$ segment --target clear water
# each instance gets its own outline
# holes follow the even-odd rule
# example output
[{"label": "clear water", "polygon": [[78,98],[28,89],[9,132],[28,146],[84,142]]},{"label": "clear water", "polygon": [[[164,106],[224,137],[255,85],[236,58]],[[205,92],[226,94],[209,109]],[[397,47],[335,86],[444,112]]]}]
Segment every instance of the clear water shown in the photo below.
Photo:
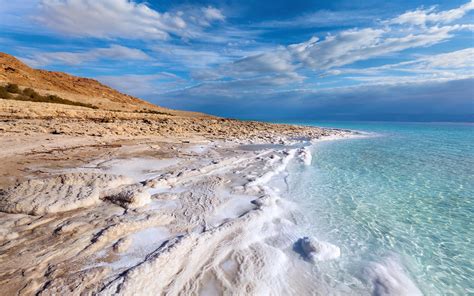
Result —
[{"label": "clear water", "polygon": [[[306,231],[320,239],[336,244],[341,248],[341,259],[321,267],[331,277],[335,284],[342,284],[348,287],[364,286],[370,291],[370,279],[367,275],[367,267],[376,262],[386,264],[387,260],[396,260],[424,295],[474,295],[474,221],[474,124],[460,124],[372,123],[334,123],[298,122],[302,124],[346,128],[378,133],[375,137],[324,142],[316,144],[313,150],[313,164],[309,167],[295,164],[290,168],[289,183],[290,198],[299,204],[304,214]],[[387,273],[396,273],[387,264]]]}]

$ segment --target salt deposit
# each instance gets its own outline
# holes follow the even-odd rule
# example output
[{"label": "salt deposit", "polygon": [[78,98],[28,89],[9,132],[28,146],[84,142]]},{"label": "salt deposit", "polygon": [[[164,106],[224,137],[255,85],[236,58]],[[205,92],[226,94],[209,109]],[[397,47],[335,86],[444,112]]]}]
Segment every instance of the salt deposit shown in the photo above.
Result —
[{"label": "salt deposit", "polygon": [[312,157],[310,149],[307,147],[302,148],[298,149],[298,157],[303,163],[304,164],[308,166],[311,165],[312,159]]},{"label": "salt deposit", "polygon": [[323,241],[319,241],[313,238],[305,237],[301,239],[300,238],[299,243],[304,255],[309,261],[314,263],[318,261],[323,261],[335,259],[340,257],[340,251],[339,247]]},{"label": "salt deposit", "polygon": [[0,193],[0,211],[10,213],[23,213],[27,214],[38,215],[68,211],[86,207],[90,207],[99,203],[101,195],[103,191],[126,184],[130,184],[131,180],[125,177],[105,174],[85,173],[70,173],[68,174],[63,174],[45,179],[37,179],[25,181]]},{"label": "salt deposit", "polygon": [[[273,181],[279,182],[289,164],[298,152],[294,149],[235,150],[232,143],[220,145],[207,145],[205,149],[190,149],[184,153],[200,153],[198,157],[190,157],[177,149],[166,150],[171,156],[167,159],[154,159],[142,157],[96,160],[80,170],[43,179],[34,179],[12,187],[1,193],[0,206],[0,239],[12,241],[0,248],[11,259],[3,264],[4,271],[14,276],[0,283],[12,291],[22,289],[27,294],[64,294],[73,289],[79,293],[103,295],[120,294],[124,295],[191,294],[208,293],[227,294],[289,294],[299,291],[305,294],[316,285],[310,268],[304,267],[306,263],[295,255],[291,248],[295,238],[292,229],[291,207],[281,198],[279,190],[271,186]],[[294,270],[306,269],[298,281],[290,282],[287,266],[299,266]],[[330,247],[322,244],[314,257],[323,260],[330,258]],[[17,215],[10,213],[33,214],[50,214],[44,217]],[[16,259],[13,254],[22,253],[22,260]]]},{"label": "salt deposit", "polygon": [[149,192],[143,186],[139,185],[130,185],[114,192],[108,193],[106,199],[116,204],[126,208],[135,208],[144,206],[151,202],[151,196]]},{"label": "salt deposit", "polygon": [[414,296],[423,295],[412,280],[408,276],[406,272],[396,258],[389,257],[379,262],[372,262],[365,270],[365,275],[371,283],[373,291],[373,295],[383,296],[394,295],[392,296],[412,295]]},{"label": "salt deposit", "polygon": [[116,159],[102,163],[100,166],[104,172],[111,174],[127,176],[138,182],[157,176],[159,171],[176,164],[180,161],[176,159],[164,159],[142,158],[131,158],[129,159]]},{"label": "salt deposit", "polygon": [[272,168],[259,177],[258,177],[254,180],[248,183],[247,186],[248,187],[256,186],[264,184],[270,181],[272,177],[273,177],[284,171],[289,163],[294,157],[296,150],[292,149],[288,151],[283,152],[285,156],[278,161],[275,161],[276,165],[272,166]]}]

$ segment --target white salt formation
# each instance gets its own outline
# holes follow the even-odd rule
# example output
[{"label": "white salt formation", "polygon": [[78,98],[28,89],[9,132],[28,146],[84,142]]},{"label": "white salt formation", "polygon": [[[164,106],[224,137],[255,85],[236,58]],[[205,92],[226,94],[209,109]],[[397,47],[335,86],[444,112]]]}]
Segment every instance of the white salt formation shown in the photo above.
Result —
[{"label": "white salt formation", "polygon": [[299,240],[301,249],[304,253],[305,257],[311,262],[331,260],[340,257],[340,251],[339,247],[323,241],[319,241],[313,238],[305,237]]},{"label": "white salt formation", "polygon": [[365,273],[366,276],[372,284],[372,294],[378,296],[401,296],[405,295],[416,296],[423,295],[412,280],[409,277],[396,258],[389,257],[379,262],[373,262],[366,268]]},{"label": "white salt formation", "polygon": [[291,150],[283,152],[284,156],[282,157],[269,157],[269,163],[274,164],[276,161],[276,165],[272,165],[269,170],[259,177],[252,181],[245,186],[250,187],[262,185],[268,182],[275,176],[281,173],[285,170],[289,163],[294,157],[296,150],[292,148]]},{"label": "white salt formation", "polygon": [[63,174],[45,179],[28,180],[17,185],[0,192],[0,211],[10,213],[19,213],[35,215],[39,215],[63,212],[92,206],[100,202],[101,193],[108,189],[115,188],[122,185],[131,183],[131,179],[121,176],[103,174],[85,173],[75,173]]},{"label": "white salt formation", "polygon": [[307,147],[305,147],[298,150],[298,157],[304,164],[308,166],[311,165],[312,159],[312,157],[310,149]]},{"label": "white salt formation", "polygon": [[151,202],[151,195],[146,188],[138,184],[135,184],[107,192],[107,196],[106,199],[116,204],[125,208],[136,208],[144,206]]},{"label": "white salt formation", "polygon": [[[135,165],[128,166],[115,159],[97,161],[82,168],[80,172],[57,175],[46,179],[29,180],[0,192],[0,285],[7,295],[283,295],[308,295],[323,287],[324,281],[292,248],[297,237],[292,203],[278,196],[283,188],[271,187],[284,183],[287,166],[297,153],[297,149],[273,150],[266,148],[255,151],[238,150],[233,143],[200,151],[199,157],[173,149],[162,151],[166,158],[174,161],[149,161],[150,147],[147,139],[146,145],[134,147],[122,152],[146,152],[147,158],[134,157]],[[308,258],[316,261],[337,258],[340,252],[336,246],[306,239],[301,246]],[[126,176],[111,175],[111,167],[118,168],[115,172]],[[160,148],[168,145],[160,142]]]}]

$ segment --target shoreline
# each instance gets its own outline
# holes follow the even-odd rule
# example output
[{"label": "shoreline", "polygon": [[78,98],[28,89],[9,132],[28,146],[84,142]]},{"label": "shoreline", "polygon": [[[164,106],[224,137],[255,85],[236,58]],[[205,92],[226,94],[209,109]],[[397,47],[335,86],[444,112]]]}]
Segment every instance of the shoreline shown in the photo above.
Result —
[{"label": "shoreline", "polygon": [[[309,292],[311,278],[291,287],[286,281],[285,264],[293,265],[294,277],[300,268],[310,268],[314,259],[314,242],[301,242],[290,235],[291,217],[284,209],[288,205],[268,183],[285,170],[291,158],[299,158],[302,163],[308,163],[308,153],[302,145],[310,142],[312,136],[321,137],[336,134],[343,136],[348,133],[334,129],[302,128],[298,134],[293,131],[298,127],[264,124],[276,130],[261,136],[233,139],[218,139],[187,133],[179,137],[145,136],[99,138],[74,134],[74,130],[52,136],[43,132],[27,132],[14,140],[4,135],[2,160],[14,162],[21,156],[27,168],[14,182],[5,179],[0,204],[2,266],[4,270],[0,276],[0,282],[6,291],[23,295],[74,292],[93,292],[106,295],[117,293],[204,293],[227,292],[264,293],[273,290],[276,278],[280,292]],[[0,126],[8,134],[14,135],[17,130],[41,129],[47,121],[16,120],[13,127]],[[239,147],[257,144],[300,146],[301,148],[248,151]],[[309,247],[306,253],[297,253],[292,249],[296,243]],[[281,265],[280,274],[275,274],[275,251]],[[278,128],[288,128],[286,136],[279,133]],[[18,142],[24,143],[23,150],[17,151]],[[86,129],[98,123],[86,124]]]},{"label": "shoreline", "polygon": [[[310,206],[300,199],[302,196],[300,190],[296,195],[288,188],[288,199],[297,205],[294,212],[297,217],[295,224],[299,228],[296,232],[298,236],[311,235],[313,239],[323,239],[322,243],[327,243],[331,249],[329,260],[336,259],[334,264],[320,265],[319,274],[312,274],[314,278],[325,276],[330,280],[322,282],[312,290],[329,294],[347,293],[351,295],[383,294],[392,295],[423,295],[416,281],[416,276],[412,274],[402,259],[402,255],[395,252],[389,252],[384,256],[370,261],[353,261],[350,257],[351,252],[347,250],[348,246],[342,243],[337,236],[327,235],[329,233],[316,231],[322,224],[315,223],[310,217],[315,214],[307,211]],[[333,142],[350,139],[363,139],[384,136],[378,133],[355,130],[355,133],[344,137],[330,136],[315,140],[310,147],[310,151],[318,150],[318,144],[325,142]],[[295,186],[295,180],[308,180],[308,171],[294,166],[289,168],[288,173],[294,180],[286,182],[288,187]],[[312,202],[322,210],[322,215],[329,215],[331,209],[323,208],[316,200]],[[337,277],[340,272],[344,272],[344,281]],[[330,228],[331,233],[338,228]],[[315,178],[314,172],[310,176]],[[323,198],[332,198],[328,195]],[[335,247],[330,243],[336,243]],[[329,288],[326,292],[323,288]],[[348,280],[353,277],[353,281]]]}]

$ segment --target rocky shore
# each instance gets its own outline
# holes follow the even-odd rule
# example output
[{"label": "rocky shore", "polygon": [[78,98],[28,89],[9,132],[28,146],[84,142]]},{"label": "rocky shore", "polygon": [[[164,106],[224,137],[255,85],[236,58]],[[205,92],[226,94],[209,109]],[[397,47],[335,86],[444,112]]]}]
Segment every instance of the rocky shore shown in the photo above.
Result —
[{"label": "rocky shore", "polygon": [[[82,107],[0,100],[0,159],[2,166],[0,181],[0,283],[4,293],[11,295],[92,294],[157,295],[236,293],[253,295],[270,291],[293,292],[312,288],[307,283],[290,286],[286,282],[289,271],[274,265],[289,263],[305,265],[310,263],[291,250],[298,239],[284,233],[292,224],[285,200],[280,197],[278,189],[268,184],[283,172],[288,162],[295,158],[304,165],[312,160],[305,147],[312,140],[332,136],[349,136],[345,131],[241,121],[205,116],[187,116],[92,110]],[[315,252],[321,248],[311,247],[312,257],[321,258]]]}]

